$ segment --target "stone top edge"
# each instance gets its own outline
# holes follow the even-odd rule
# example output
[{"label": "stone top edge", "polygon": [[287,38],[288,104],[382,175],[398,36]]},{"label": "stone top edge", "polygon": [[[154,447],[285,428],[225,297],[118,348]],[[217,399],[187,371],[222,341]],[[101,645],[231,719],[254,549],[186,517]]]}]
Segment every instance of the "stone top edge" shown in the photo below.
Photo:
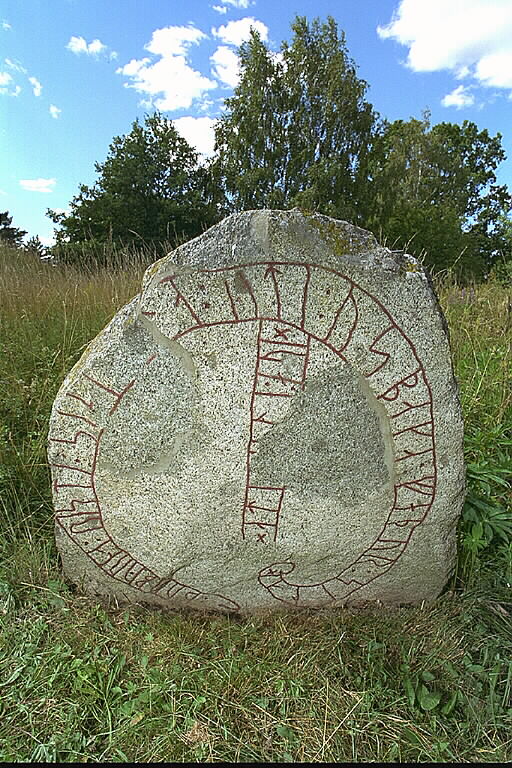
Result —
[{"label": "stone top edge", "polygon": [[197,237],[179,246],[149,268],[142,284],[146,287],[155,274],[170,274],[196,268],[217,267],[268,261],[294,261],[335,267],[346,266],[362,273],[375,269],[390,275],[394,273],[424,281],[428,279],[422,266],[414,257],[401,251],[393,251],[381,245],[372,233],[348,222],[316,213],[309,214],[296,209],[287,210],[261,209],[231,214]]}]

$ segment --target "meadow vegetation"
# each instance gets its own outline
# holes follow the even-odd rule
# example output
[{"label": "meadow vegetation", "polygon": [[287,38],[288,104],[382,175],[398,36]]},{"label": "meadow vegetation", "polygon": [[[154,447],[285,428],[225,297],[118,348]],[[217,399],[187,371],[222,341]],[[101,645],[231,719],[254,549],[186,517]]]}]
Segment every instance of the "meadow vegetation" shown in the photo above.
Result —
[{"label": "meadow vegetation", "polygon": [[312,761],[325,762],[503,762],[512,760],[512,390],[512,316],[510,287],[496,277],[462,288],[449,274],[437,279],[438,292],[450,327],[455,369],[459,381],[466,426],[467,499],[458,532],[458,568],[442,597],[434,603],[387,610],[380,607],[244,620],[228,617],[180,616],[100,604],[81,595],[63,579],[53,537],[53,513],[45,444],[51,405],[63,379],[90,340],[138,290],[143,269],[161,253],[111,250],[100,269],[85,271],[73,266],[44,264],[31,252],[3,247],[0,254],[0,760],[6,762]]}]

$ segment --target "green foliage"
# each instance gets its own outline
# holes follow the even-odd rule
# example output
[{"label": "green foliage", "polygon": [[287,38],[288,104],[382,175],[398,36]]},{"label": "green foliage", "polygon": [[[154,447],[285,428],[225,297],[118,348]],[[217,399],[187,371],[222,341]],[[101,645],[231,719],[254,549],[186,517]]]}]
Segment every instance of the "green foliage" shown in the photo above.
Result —
[{"label": "green foliage", "polygon": [[23,238],[27,233],[27,232],[12,226],[12,216],[9,216],[8,210],[4,212],[0,212],[0,245],[7,246],[13,248],[21,248]]},{"label": "green foliage", "polygon": [[99,177],[93,186],[81,185],[67,215],[49,210],[48,215],[60,227],[52,256],[65,264],[88,259],[103,248],[134,243],[157,250],[159,240],[176,245],[196,235],[228,213],[241,210],[271,208],[316,211],[366,227],[393,248],[405,249],[422,259],[436,274],[451,268],[463,279],[487,277],[492,269],[504,284],[510,279],[512,255],[512,196],[506,187],[497,183],[496,170],[505,157],[500,134],[493,136],[472,122],[431,124],[428,111],[419,119],[383,121],[366,98],[368,89],[349,54],[344,34],[331,16],[324,22],[298,17],[292,22],[292,42],[282,41],[280,53],[273,53],[255,30],[240,49],[240,80],[215,126],[216,156],[207,164],[199,164],[197,154],[177,132],[172,122],[157,112],[133,123],[131,132],[113,139],[105,162],[94,164]]},{"label": "green foliage", "polygon": [[497,184],[495,171],[505,156],[501,143],[501,134],[491,137],[486,130],[479,131],[475,123],[464,121],[462,125],[443,123],[432,126],[427,112],[422,120],[398,121],[384,125],[372,151],[370,169],[374,191],[367,224],[396,247],[405,247],[416,255],[424,254],[426,263],[438,271],[455,264],[459,272],[480,276],[489,270],[495,260],[512,257],[511,220],[506,216],[512,209],[512,197],[505,186]]},{"label": "green foliage", "polygon": [[[512,285],[512,252],[511,250],[509,258],[506,262],[504,259],[497,262],[492,269],[491,276],[498,281],[505,287]],[[512,300],[511,300],[509,312],[512,316]]]},{"label": "green foliage", "polygon": [[41,258],[46,257],[46,249],[39,237],[37,235],[28,239],[25,245],[25,250]]},{"label": "green foliage", "polygon": [[494,430],[493,456],[489,456],[485,440],[482,446],[481,433],[469,432],[466,437],[468,452],[474,459],[467,463],[467,492],[460,529],[461,539],[461,565],[469,580],[473,581],[481,564],[497,553],[501,554],[504,560],[508,560],[512,541],[512,424]]},{"label": "green foliage", "polygon": [[443,307],[449,324],[456,371],[461,386],[461,398],[465,421],[465,445],[467,478],[466,499],[459,529],[459,559],[456,583],[471,587],[483,580],[493,583],[510,583],[512,579],[512,393],[511,385],[512,357],[512,324],[510,320],[510,289],[501,285],[498,280],[490,280],[484,284],[463,288],[453,282],[445,281],[441,294]]},{"label": "green foliage", "polygon": [[367,83],[357,76],[356,67],[349,55],[344,35],[331,17],[324,23],[297,17],[292,25],[292,43],[282,42],[280,55],[272,52],[255,31],[240,50],[241,79],[216,126],[217,157],[211,167],[213,180],[225,197],[224,211],[236,211],[257,208],[299,208],[345,219],[370,229],[394,248],[405,248],[423,259],[436,272],[455,266],[459,275],[479,277],[488,274],[494,263],[510,262],[512,255],[512,197],[506,187],[497,183],[496,169],[505,157],[500,133],[493,137],[472,122],[431,124],[428,112],[419,120],[383,122],[366,99]]},{"label": "green foliage", "polygon": [[57,242],[50,250],[52,264],[78,266],[83,271],[102,269],[115,272],[124,267],[133,268],[137,266],[148,266],[171,251],[175,245],[172,241],[160,240],[147,244],[139,245],[133,242],[125,244],[117,243],[112,241],[104,242],[91,239],[83,242]]},{"label": "green foliage", "polygon": [[456,690],[450,693],[444,692],[437,687],[435,675],[428,671],[423,671],[412,679],[409,675],[409,671],[406,666],[404,669],[404,686],[407,696],[408,703],[411,709],[418,708],[425,712],[429,712],[433,710],[438,710],[445,715],[450,715],[453,711],[458,699],[458,691]]},{"label": "green foliage", "polygon": [[510,638],[496,636],[492,628],[492,611],[484,612],[476,600],[443,599],[427,610],[421,608],[295,616],[238,622],[224,617],[189,617],[109,609],[81,599],[53,575],[43,585],[16,586],[2,574],[0,594],[4,596],[0,618],[0,664],[3,669],[0,729],[0,759],[6,762],[32,761],[61,762],[369,762],[482,761],[510,760]]},{"label": "green foliage", "polygon": [[106,161],[94,165],[99,176],[92,188],[81,184],[79,192],[70,203],[70,215],[58,214],[50,210],[48,214],[60,228],[57,234],[57,255],[61,260],[72,261],[76,251],[75,244],[92,243],[97,246],[105,243],[126,245],[135,241],[146,247],[163,240],[176,244],[199,234],[215,220],[215,209],[207,197],[207,181],[205,169],[199,166],[197,154],[177,132],[172,122],[158,113],[146,116],[143,125],[136,119],[129,134],[115,137],[110,146]]},{"label": "green foliage", "polygon": [[280,55],[272,53],[254,30],[249,41],[240,48],[241,78],[232,98],[226,100],[224,112],[216,127],[217,159],[213,167],[214,177],[225,193],[229,211],[264,207],[283,208],[301,207],[357,222],[361,220],[360,209],[365,192],[368,155],[374,133],[375,113],[365,98],[367,84],[357,77],[355,65],[349,57],[344,35],[330,16],[325,24],[315,20],[310,24],[302,17],[297,17],[292,25],[293,39],[290,44],[283,42]]}]

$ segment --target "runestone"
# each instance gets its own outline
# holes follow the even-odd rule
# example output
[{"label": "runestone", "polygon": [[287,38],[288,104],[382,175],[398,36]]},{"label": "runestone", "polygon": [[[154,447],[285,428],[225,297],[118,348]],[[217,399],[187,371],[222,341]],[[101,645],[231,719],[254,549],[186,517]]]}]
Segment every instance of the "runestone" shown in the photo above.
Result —
[{"label": "runestone", "polygon": [[148,268],[140,292],[91,343],[63,383],[52,409],[49,437],[57,542],[66,575],[87,593],[126,603],[144,603],[177,610],[188,608],[245,614],[379,602],[386,604],[411,603],[437,598],[450,576],[455,562],[455,530],[464,496],[463,431],[458,392],[452,369],[446,325],[427,274],[413,257],[381,247],[370,233],[342,221],[298,212],[262,210],[234,214]]}]

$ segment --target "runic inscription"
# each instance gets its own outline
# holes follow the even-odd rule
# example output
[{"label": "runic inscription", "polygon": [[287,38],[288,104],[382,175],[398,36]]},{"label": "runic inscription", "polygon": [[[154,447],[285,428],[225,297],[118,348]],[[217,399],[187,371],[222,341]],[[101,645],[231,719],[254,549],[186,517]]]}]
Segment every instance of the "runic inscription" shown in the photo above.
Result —
[{"label": "runic inscription", "polygon": [[[231,611],[238,609],[238,604],[221,595],[202,592],[173,578],[162,578],[135,558],[123,547],[114,542],[105,527],[103,520],[101,502],[96,489],[95,477],[102,438],[106,430],[83,413],[73,409],[68,411],[57,411],[69,423],[70,439],[50,436],[49,441],[60,447],[54,454],[58,460],[51,463],[54,478],[53,489],[57,500],[56,515],[57,524],[104,574],[141,592],[164,598],[200,602],[214,608]],[[82,377],[93,385],[93,394],[95,389],[110,396],[109,400],[97,401],[93,396],[89,399],[74,391],[65,392],[65,396],[100,422],[114,413],[121,404],[123,399],[136,382],[132,380],[118,392],[87,373]],[[73,458],[74,451],[80,445],[82,449],[81,454],[87,457],[87,466],[83,466],[82,461]],[[148,366],[154,359],[153,355],[145,361]],[[87,430],[82,429],[82,424],[87,424]]]},{"label": "runic inscription", "polygon": [[[343,601],[390,570],[406,550],[415,531],[426,518],[436,495],[437,471],[432,392],[426,372],[413,343],[380,300],[344,274],[330,267],[291,261],[265,261],[213,269],[178,270],[160,279],[150,299],[142,298],[138,316],[165,337],[187,349],[187,338],[211,328],[242,326],[253,329],[252,369],[246,373],[242,386],[248,389],[244,490],[239,501],[239,537],[244,546],[255,552],[260,564],[254,573],[254,584],[275,600],[288,605],[318,605]],[[394,468],[393,500],[382,520],[380,532],[351,562],[338,562],[328,577],[313,583],[294,578],[300,564],[291,557],[275,560],[276,547],[286,542],[286,521],[301,514],[284,478],[280,483],[268,481],[253,469],[262,441],[283,421],[306,391],[313,347],[355,370],[365,380],[388,420]],[[66,534],[105,575],[136,590],[171,601],[185,600],[217,609],[235,611],[241,607],[234,596],[183,582],[171,575],[162,576],[130,554],[128,543],[115,542],[105,525],[95,477],[101,458],[102,442],[114,414],[118,417],[129,398],[137,396],[138,377],[115,385],[102,379],[93,367],[85,369],[58,401],[59,435],[66,428],[67,437],[50,434],[54,493],[57,500],[57,523]],[[141,359],[140,370],[153,364],[159,353],[155,351]]]},{"label": "runic inscription", "polygon": [[[367,380],[377,399],[383,403],[391,423],[395,464],[400,465],[394,490],[394,501],[377,539],[352,563],[340,563],[339,571],[318,584],[296,584],[291,576],[297,565],[292,562],[276,562],[261,569],[257,580],[277,600],[295,605],[311,602],[342,600],[390,569],[404,552],[415,530],[424,520],[434,500],[436,487],[436,467],[432,395],[425,371],[413,344],[380,301],[345,276],[331,269],[310,264],[278,262],[247,265],[216,270],[203,270],[182,280],[188,286],[178,287],[179,278],[163,279],[162,284],[171,285],[189,313],[179,318],[183,326],[173,334],[175,339],[182,339],[189,333],[208,326],[254,321],[258,328],[249,423],[246,487],[242,518],[242,537],[259,545],[276,541],[281,513],[286,502],[286,487],[258,486],[251,481],[251,458],[257,451],[258,440],[280,418],[280,411],[306,383],[310,344],[312,340],[322,343],[341,359],[359,369]],[[217,289],[220,275],[227,294],[226,312],[214,318],[198,315],[195,280]],[[335,305],[324,317],[316,309],[317,297],[312,298],[315,284],[329,285],[326,275],[332,276]],[[358,336],[358,324],[365,313],[371,313],[380,329],[369,339]],[[241,271],[247,290],[243,303],[236,304],[237,295],[229,286],[235,275]],[[283,288],[286,283],[296,285],[295,300],[288,306]],[[292,358],[294,362],[294,373],[285,375],[279,368]],[[209,307],[219,307],[219,302],[212,297]]]}]

